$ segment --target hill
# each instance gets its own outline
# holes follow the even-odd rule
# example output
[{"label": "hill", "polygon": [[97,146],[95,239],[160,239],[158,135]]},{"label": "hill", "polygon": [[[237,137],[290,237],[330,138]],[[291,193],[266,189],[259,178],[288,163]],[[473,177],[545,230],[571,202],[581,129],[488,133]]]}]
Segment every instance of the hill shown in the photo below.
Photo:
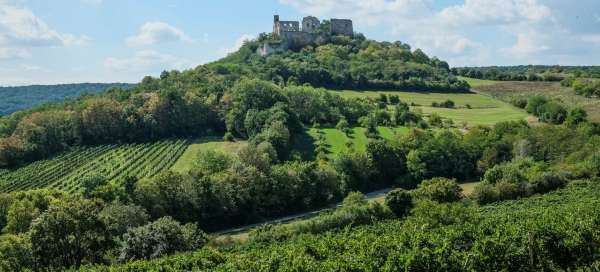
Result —
[{"label": "hill", "polygon": [[[588,122],[583,111],[568,111],[557,102],[537,98],[525,101],[524,111],[482,94],[470,93],[468,82],[451,74],[448,64],[400,42],[376,42],[359,34],[352,36],[330,36],[293,50],[262,56],[255,51],[268,34],[244,44],[240,50],[223,59],[185,71],[165,71],[158,77],[146,77],[129,91],[121,88],[37,107],[0,118],[0,191],[0,237],[0,271],[79,269],[86,265],[114,264],[117,270],[149,270],[147,264],[166,270],[215,269],[225,271],[276,269],[280,263],[293,270],[457,270],[573,270],[590,264],[598,249],[596,239],[596,183],[586,183],[583,190],[569,191],[570,197],[547,200],[557,207],[541,208],[534,201],[486,214],[485,205],[559,190],[576,180],[600,177],[599,125]],[[287,228],[266,227],[251,235],[251,244],[220,249],[208,233],[321,209],[345,199],[341,208]],[[390,191],[384,203],[367,203],[359,192]],[[547,126],[531,126],[523,120],[525,110],[549,122]],[[199,250],[199,254],[183,255],[147,262],[143,260]],[[466,197],[459,183],[473,183]],[[482,87],[489,81],[471,81]],[[453,119],[474,125],[456,125]]]},{"label": "hill", "polygon": [[121,88],[128,89],[134,86],[133,84],[119,83],[82,83],[78,84],[43,85],[36,85],[12,87],[0,87],[0,116],[10,114],[16,111],[27,109],[45,103],[54,102],[58,102],[68,98],[76,97],[82,94],[87,93],[92,94],[102,92],[111,88]]},{"label": "hill", "polygon": [[[367,89],[454,92],[468,92],[469,87],[467,83],[452,76],[447,63],[400,42],[379,42],[367,39],[358,33],[355,37],[335,36],[324,42],[264,57],[256,53],[257,48],[266,35],[247,43],[238,51],[221,60],[184,71],[165,71],[157,78],[147,77],[129,91],[117,89],[89,97],[83,97],[31,112],[14,114],[0,119],[0,156],[0,166],[13,166],[47,157],[70,146],[154,140],[172,137],[196,137],[217,133],[229,133],[236,138],[252,139],[273,123],[283,124],[289,136],[284,142],[289,143],[300,126],[314,123],[335,124],[343,117],[354,125],[375,106],[374,102],[362,99],[346,99],[333,95],[324,95],[322,90],[310,89],[316,87]],[[34,130],[39,131],[43,136],[31,134]],[[302,105],[310,98],[312,105]],[[282,152],[287,146],[276,146]],[[310,112],[304,109],[308,106],[313,107]],[[246,116],[248,110],[255,115]],[[267,118],[267,114],[279,119]]]}]

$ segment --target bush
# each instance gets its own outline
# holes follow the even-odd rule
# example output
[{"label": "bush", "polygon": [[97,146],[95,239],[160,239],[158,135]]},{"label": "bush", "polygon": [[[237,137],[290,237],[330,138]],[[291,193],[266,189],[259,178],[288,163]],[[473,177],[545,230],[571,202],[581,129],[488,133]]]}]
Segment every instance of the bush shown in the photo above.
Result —
[{"label": "bush", "polygon": [[517,107],[522,109],[526,108],[528,103],[526,99],[524,98],[512,98],[511,100],[511,104]]},{"label": "bush", "polygon": [[532,191],[536,193],[544,193],[548,192],[564,187],[568,182],[570,174],[566,172],[546,172],[541,175],[537,177],[532,180]]},{"label": "bush", "polygon": [[499,193],[497,189],[493,185],[486,183],[481,183],[476,186],[473,192],[472,197],[481,205],[497,202],[499,199]]},{"label": "bush", "polygon": [[232,133],[230,132],[226,132],[223,137],[224,142],[225,141],[232,142],[234,141],[234,137]]},{"label": "bush", "polygon": [[463,197],[462,193],[462,189],[454,179],[450,179],[438,177],[428,180],[423,181],[417,188],[417,193],[420,197],[442,203],[447,202],[454,202],[459,200]]},{"label": "bush", "polygon": [[385,199],[385,203],[390,210],[398,217],[403,217],[408,215],[413,206],[412,197],[411,193],[409,191],[399,188],[391,191],[386,194]]},{"label": "bush", "polygon": [[348,226],[355,226],[369,224],[384,219],[393,218],[391,211],[384,206],[378,203],[370,203],[365,199],[364,195],[358,192],[352,192],[344,199],[341,207],[329,213],[325,213],[313,218],[283,225],[267,225],[252,231],[250,234],[251,241],[264,242],[280,241],[302,233],[310,233],[315,234]]},{"label": "bush", "polygon": [[153,222],[143,226],[129,229],[123,238],[124,242],[120,252],[119,260],[124,261],[128,261],[134,259],[142,259],[153,258],[184,251],[188,251],[197,249],[203,246],[207,242],[207,237],[205,233],[197,228],[195,224],[189,224],[183,225],[169,217],[163,217]]}]

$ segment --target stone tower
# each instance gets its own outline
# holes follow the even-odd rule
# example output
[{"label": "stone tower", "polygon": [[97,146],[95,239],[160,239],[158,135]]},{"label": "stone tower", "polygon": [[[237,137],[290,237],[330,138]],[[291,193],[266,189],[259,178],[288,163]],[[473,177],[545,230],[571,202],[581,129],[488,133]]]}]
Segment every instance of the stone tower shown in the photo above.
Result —
[{"label": "stone tower", "polygon": [[319,28],[320,24],[320,22],[316,17],[312,16],[306,16],[308,17],[304,17],[302,21],[302,31],[304,32],[313,33]]}]

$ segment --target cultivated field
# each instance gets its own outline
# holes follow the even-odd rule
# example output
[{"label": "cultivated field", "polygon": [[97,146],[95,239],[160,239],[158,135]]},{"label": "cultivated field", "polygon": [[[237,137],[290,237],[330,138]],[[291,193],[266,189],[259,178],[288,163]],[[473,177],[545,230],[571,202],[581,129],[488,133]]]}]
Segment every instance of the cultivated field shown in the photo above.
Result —
[{"label": "cultivated field", "polygon": [[[427,93],[409,92],[387,91],[331,91],[345,97],[370,97],[377,98],[380,94],[393,95],[398,95],[402,101],[414,105],[410,107],[414,110],[420,111],[427,115],[432,113],[436,113],[445,118],[451,119],[457,124],[465,123],[469,125],[492,125],[498,122],[505,121],[520,120],[524,119],[528,116],[524,111],[513,106],[507,103],[486,95],[474,93]],[[431,107],[432,102],[441,102],[449,99],[455,102],[455,108],[451,109],[443,108]],[[481,86],[486,86],[494,81],[481,81],[476,82]]]},{"label": "cultivated field", "polygon": [[586,110],[591,121],[600,122],[600,99],[596,98],[588,98],[575,94],[574,90],[571,88],[561,86],[560,83],[554,82],[497,82],[493,84],[475,87],[474,90],[482,94],[489,95],[497,99],[502,100],[507,102],[516,97],[523,97],[525,98],[536,95],[541,95],[550,98],[558,99],[566,105],[570,107],[581,107]]},{"label": "cultivated field", "polygon": [[194,162],[197,158],[199,153],[204,150],[212,150],[219,151],[227,153],[234,153],[242,147],[248,143],[245,141],[230,142],[224,141],[220,138],[215,137],[213,138],[206,138],[198,139],[192,142],[178,160],[174,164],[170,169],[176,172],[183,173],[187,172],[193,168]]},{"label": "cultivated field", "polygon": [[9,192],[41,188],[53,188],[72,192],[80,189],[80,182],[83,177],[101,176],[109,180],[120,180],[128,176],[134,176],[139,178],[150,177],[165,169],[169,169],[181,155],[188,144],[187,140],[166,140],[160,142],[118,145],[104,145],[92,147],[77,147],[49,159],[35,162],[15,170],[0,172],[0,192]]}]

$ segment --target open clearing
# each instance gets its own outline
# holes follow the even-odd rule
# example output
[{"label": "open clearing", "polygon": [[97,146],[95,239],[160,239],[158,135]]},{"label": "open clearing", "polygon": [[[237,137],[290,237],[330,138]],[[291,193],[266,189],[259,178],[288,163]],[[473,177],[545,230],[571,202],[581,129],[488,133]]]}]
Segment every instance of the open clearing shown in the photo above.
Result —
[{"label": "open clearing", "polygon": [[528,98],[535,95],[539,95],[560,100],[569,107],[580,107],[587,111],[589,120],[596,122],[600,122],[600,99],[596,98],[588,98],[576,94],[572,88],[562,86],[557,82],[498,82],[488,85],[479,85],[473,89],[479,93],[488,95],[500,100],[507,102],[516,97]]},{"label": "open clearing", "polygon": [[[490,96],[476,93],[432,93],[412,92],[390,91],[331,91],[344,97],[370,97],[377,98],[380,94],[393,95],[398,95],[402,101],[414,105],[410,107],[414,110],[423,112],[426,116],[432,113],[438,113],[441,117],[451,119],[457,124],[465,123],[469,125],[492,125],[496,123],[504,121],[523,120],[528,116],[524,111],[513,106],[508,103],[501,101]],[[455,102],[455,108],[451,109],[445,108],[430,107],[433,102],[441,102],[449,99]],[[491,86],[493,81],[478,82],[479,86]]]},{"label": "open clearing", "polygon": [[[304,158],[312,158],[314,155],[314,146],[321,132],[325,138],[328,155],[331,157],[339,153],[348,150],[351,146],[354,150],[361,151],[365,151],[368,140],[367,136],[365,135],[366,129],[361,127],[354,127],[350,135],[346,135],[341,131],[335,128],[310,128],[305,135],[304,139],[295,144],[295,149],[301,152]],[[389,127],[378,127],[379,135],[383,138],[388,139],[392,139],[399,135],[405,134],[409,131],[409,127],[397,127],[393,128]],[[349,147],[347,144],[349,142],[353,144]]]},{"label": "open clearing", "polygon": [[459,76],[458,78],[467,82],[471,87],[475,87],[491,85],[500,82],[498,81],[488,80],[472,78],[465,77],[461,77]]},{"label": "open clearing", "polygon": [[181,156],[175,163],[171,168],[171,170],[176,172],[183,173],[187,172],[192,169],[194,162],[198,156],[201,151],[207,150],[211,150],[220,151],[226,153],[234,153],[242,147],[248,142],[242,141],[231,142],[223,141],[222,138],[216,137],[208,137],[206,138],[199,139],[192,141],[192,142]]}]

